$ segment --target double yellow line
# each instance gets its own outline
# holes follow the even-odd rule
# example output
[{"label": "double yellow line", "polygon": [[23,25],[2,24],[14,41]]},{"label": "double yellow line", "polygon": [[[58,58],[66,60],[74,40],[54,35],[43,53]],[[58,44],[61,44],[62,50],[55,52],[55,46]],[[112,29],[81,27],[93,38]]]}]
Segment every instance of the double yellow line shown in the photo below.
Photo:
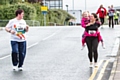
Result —
[{"label": "double yellow line", "polygon": [[[99,63],[97,68],[94,68],[93,72],[89,79],[87,80],[94,80],[95,77],[101,64],[102,64],[104,60],[101,60]],[[103,66],[103,68],[102,68],[100,73],[97,79],[95,80],[101,80],[101,79],[106,68],[109,62],[109,60],[106,60]]]}]

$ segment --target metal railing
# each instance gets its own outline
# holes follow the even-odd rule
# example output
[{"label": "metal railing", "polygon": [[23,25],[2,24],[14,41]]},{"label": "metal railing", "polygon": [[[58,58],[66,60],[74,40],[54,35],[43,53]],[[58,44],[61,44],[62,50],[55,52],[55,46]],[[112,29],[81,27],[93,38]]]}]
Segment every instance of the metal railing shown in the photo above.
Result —
[{"label": "metal railing", "polygon": [[[39,21],[41,22],[34,20],[25,20],[27,24],[28,25],[32,27],[35,26],[33,27],[38,26],[44,26],[42,25],[43,21]],[[46,26],[64,26],[65,24],[58,23],[50,22],[46,22]],[[5,27],[9,21],[10,20],[0,20],[0,27]]]},{"label": "metal railing", "polygon": [[[25,20],[28,25],[31,26],[40,26],[40,22],[35,20]],[[0,20],[0,27],[5,27],[8,22],[10,21],[8,20]]]}]

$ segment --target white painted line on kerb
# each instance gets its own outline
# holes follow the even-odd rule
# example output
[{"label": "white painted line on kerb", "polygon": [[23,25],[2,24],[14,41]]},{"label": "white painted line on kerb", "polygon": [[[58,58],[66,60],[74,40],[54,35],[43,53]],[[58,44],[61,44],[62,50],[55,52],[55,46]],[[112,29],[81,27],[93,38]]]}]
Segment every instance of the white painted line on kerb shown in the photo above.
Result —
[{"label": "white painted line on kerb", "polygon": [[119,38],[116,38],[112,51],[111,56],[116,57],[117,55],[118,50],[119,46]]},{"label": "white painted line on kerb", "polygon": [[[38,42],[35,43],[27,47],[27,49],[28,49],[38,44]],[[10,57],[11,54],[10,54],[8,55],[7,55],[3,57],[0,58],[0,60]]]},{"label": "white painted line on kerb", "polygon": [[53,34],[41,40],[45,40],[55,35],[57,33],[53,33]]}]

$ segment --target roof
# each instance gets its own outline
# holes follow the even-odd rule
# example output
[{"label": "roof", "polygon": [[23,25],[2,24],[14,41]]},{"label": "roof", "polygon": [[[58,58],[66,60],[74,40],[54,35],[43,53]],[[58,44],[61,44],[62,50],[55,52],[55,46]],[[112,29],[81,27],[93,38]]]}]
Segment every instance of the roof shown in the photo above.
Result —
[{"label": "roof", "polygon": [[47,1],[63,1],[61,0],[44,0]]},{"label": "roof", "polygon": [[120,11],[120,6],[116,6],[116,7],[113,8],[117,10]]},{"label": "roof", "polygon": [[120,6],[115,6],[117,7],[113,7],[116,9],[120,9]]}]

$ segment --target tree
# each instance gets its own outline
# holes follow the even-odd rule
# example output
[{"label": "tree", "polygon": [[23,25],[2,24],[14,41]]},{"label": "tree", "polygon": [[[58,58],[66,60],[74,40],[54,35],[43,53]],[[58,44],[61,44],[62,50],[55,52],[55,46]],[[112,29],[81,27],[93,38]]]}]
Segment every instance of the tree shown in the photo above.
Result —
[{"label": "tree", "polygon": [[29,3],[38,3],[42,2],[42,0],[28,0]]},{"label": "tree", "polygon": [[9,0],[0,0],[0,5],[5,5],[9,3]]}]

